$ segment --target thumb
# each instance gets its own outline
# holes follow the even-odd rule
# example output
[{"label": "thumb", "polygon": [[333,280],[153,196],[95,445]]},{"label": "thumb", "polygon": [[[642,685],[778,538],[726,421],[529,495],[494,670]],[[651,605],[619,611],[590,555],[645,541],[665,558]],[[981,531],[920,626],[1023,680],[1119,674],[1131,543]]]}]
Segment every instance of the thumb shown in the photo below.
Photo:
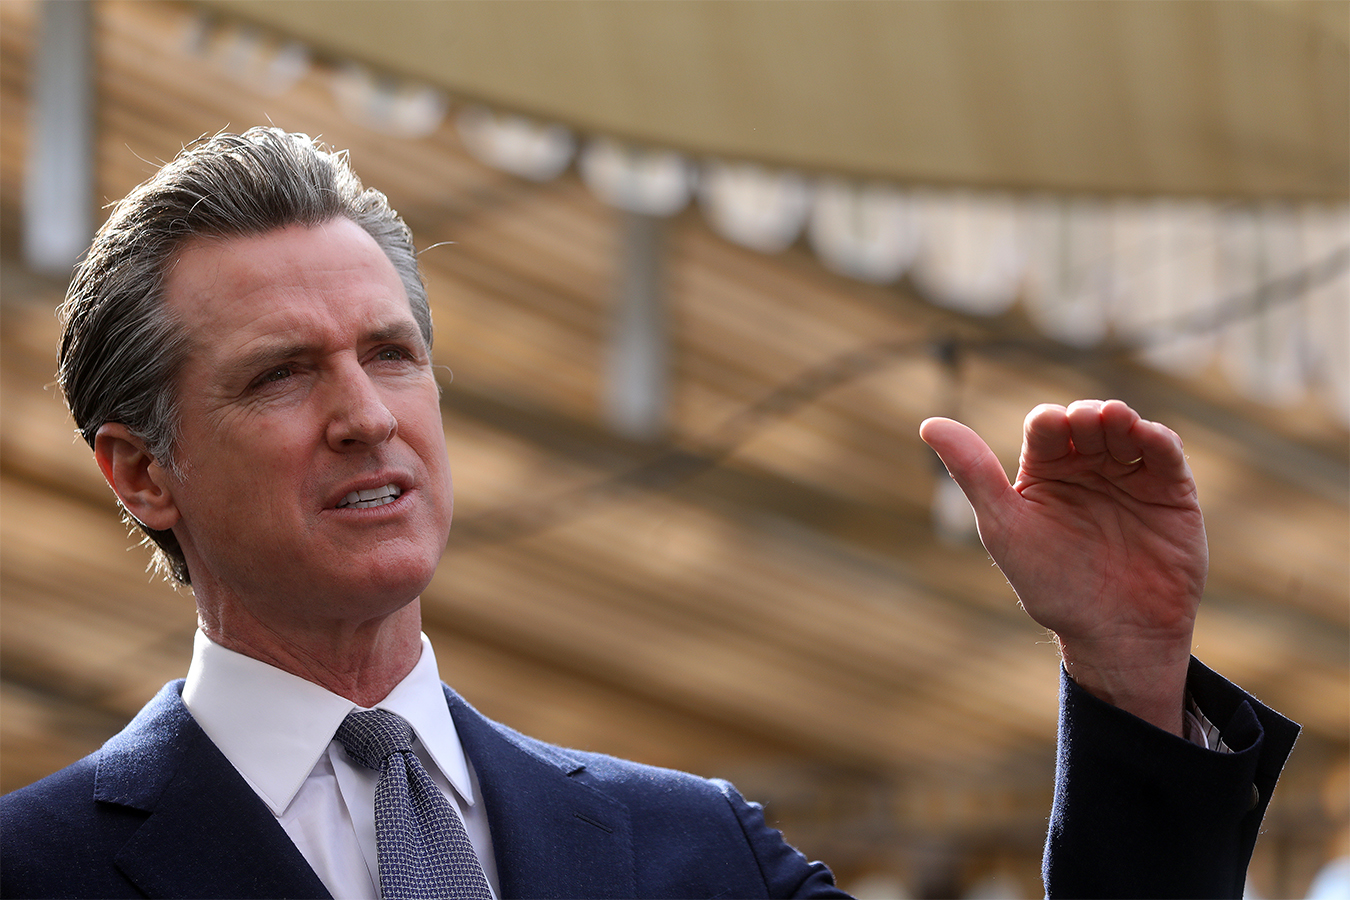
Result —
[{"label": "thumb", "polygon": [[929,418],[922,422],[919,430],[921,438],[937,453],[947,470],[965,494],[980,521],[984,520],[1011,487],[1003,467],[987,444],[969,427],[948,418]]}]

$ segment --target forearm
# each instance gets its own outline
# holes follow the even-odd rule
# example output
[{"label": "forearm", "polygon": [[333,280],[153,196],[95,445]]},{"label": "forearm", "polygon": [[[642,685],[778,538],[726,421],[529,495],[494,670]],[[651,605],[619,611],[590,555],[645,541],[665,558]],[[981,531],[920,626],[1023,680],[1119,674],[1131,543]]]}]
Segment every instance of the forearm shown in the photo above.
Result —
[{"label": "forearm", "polygon": [[1203,712],[1221,729],[1230,753],[1217,753],[1166,733],[1092,696],[1067,677],[1063,679],[1055,798],[1045,856],[1046,891],[1050,897],[1240,897],[1260,823],[1282,766],[1299,728],[1192,660],[1189,689]]}]

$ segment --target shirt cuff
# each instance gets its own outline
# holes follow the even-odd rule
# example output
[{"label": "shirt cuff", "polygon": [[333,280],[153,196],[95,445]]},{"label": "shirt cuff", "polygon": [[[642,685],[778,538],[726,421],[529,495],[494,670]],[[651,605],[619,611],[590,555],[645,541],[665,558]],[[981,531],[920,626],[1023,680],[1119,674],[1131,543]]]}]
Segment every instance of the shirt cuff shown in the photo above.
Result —
[{"label": "shirt cuff", "polygon": [[1186,699],[1186,706],[1183,723],[1184,737],[1189,741],[1199,746],[1221,753],[1229,754],[1233,752],[1222,739],[1219,728],[1212,724],[1196,704],[1188,691]]}]

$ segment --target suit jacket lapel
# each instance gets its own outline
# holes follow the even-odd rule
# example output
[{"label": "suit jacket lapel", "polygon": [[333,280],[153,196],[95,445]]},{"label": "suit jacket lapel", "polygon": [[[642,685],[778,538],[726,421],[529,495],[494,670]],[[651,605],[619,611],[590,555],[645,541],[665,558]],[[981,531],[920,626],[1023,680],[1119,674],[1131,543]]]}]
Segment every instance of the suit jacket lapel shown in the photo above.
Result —
[{"label": "suit jacket lapel", "polygon": [[636,881],[630,820],[627,808],[588,784],[584,766],[576,757],[490,722],[447,687],[446,693],[459,737],[477,776],[492,835],[502,897],[571,897],[616,898],[636,896]]},{"label": "suit jacket lapel", "polygon": [[265,805],[193,720],[181,700],[181,681],[167,685],[128,727],[107,744],[101,754],[95,786],[95,801],[117,804],[148,813],[148,817],[117,856],[117,866],[150,897],[329,897],[326,889]]},{"label": "suit jacket lapel", "polygon": [[[149,897],[329,897],[328,892],[265,805],[198,726],[181,701],[182,681],[171,683],[100,753],[94,800],[127,808],[146,819],[117,856],[116,865]],[[459,736],[477,775],[490,826],[502,897],[633,897],[636,893],[636,876],[628,808],[591,786],[583,763],[575,757],[487,720],[447,688],[446,693]]]}]

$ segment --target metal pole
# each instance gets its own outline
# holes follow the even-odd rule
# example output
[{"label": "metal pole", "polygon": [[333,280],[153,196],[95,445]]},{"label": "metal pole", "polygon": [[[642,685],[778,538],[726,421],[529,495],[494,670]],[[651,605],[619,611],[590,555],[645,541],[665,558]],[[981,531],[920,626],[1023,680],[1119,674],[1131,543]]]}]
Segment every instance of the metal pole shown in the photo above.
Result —
[{"label": "metal pole", "polygon": [[92,18],[91,0],[64,0],[40,3],[40,35],[33,71],[28,156],[24,192],[23,244],[26,263],[37,272],[67,278],[77,258],[87,248],[93,233],[93,213],[95,204]]}]

